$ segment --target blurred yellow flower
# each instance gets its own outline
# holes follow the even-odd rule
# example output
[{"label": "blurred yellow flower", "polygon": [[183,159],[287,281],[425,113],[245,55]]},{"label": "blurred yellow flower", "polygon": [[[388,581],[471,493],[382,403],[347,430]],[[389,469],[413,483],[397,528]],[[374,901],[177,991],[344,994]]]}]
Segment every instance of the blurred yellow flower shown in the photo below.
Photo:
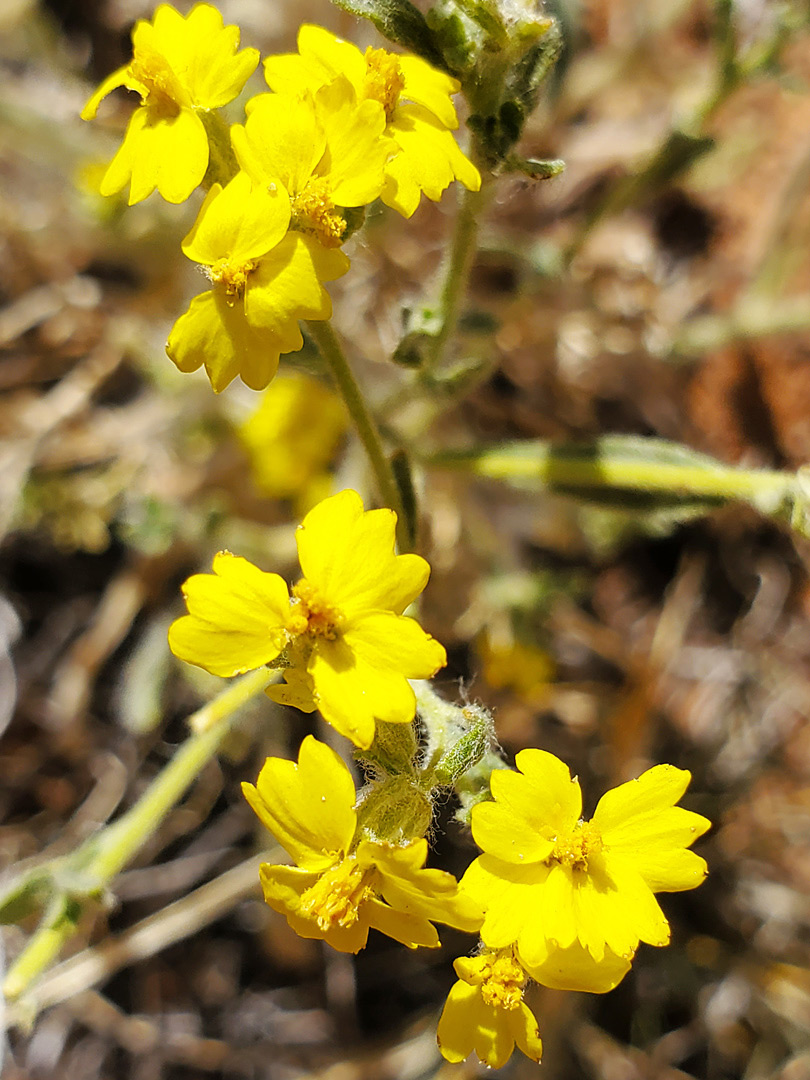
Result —
[{"label": "blurred yellow flower", "polygon": [[348,269],[348,259],[339,251],[327,250],[309,236],[289,230],[290,203],[282,184],[254,185],[242,171],[224,188],[213,184],[182,247],[187,257],[205,267],[211,288],[193,299],[187,312],[174,325],[167,342],[167,354],[182,372],[193,372],[203,364],[215,392],[220,393],[238,374],[251,389],[264,390],[276,372],[280,353],[300,350],[303,342],[298,319],[328,319],[331,314],[331,301],[321,282],[336,279]]},{"label": "blurred yellow flower", "polygon": [[259,870],[265,898],[270,907],[285,915],[290,926],[303,938],[321,938],[339,951],[356,953],[365,946],[369,929],[374,928],[409,947],[437,947],[440,943],[433,920],[470,932],[477,931],[481,921],[480,906],[460,893],[456,879],[445,871],[424,868],[428,845],[422,837],[402,846],[365,838],[358,831],[355,788],[349,770],[332,749],[308,735],[301,744],[298,763],[279,758],[267,758],[255,786],[243,783],[243,791],[254,812],[294,860],[295,866],[263,864]]},{"label": "blurred yellow flower", "polygon": [[476,648],[482,663],[482,674],[489,685],[495,689],[508,689],[529,703],[535,703],[543,700],[547,693],[549,684],[554,677],[555,667],[553,658],[541,648],[515,640],[504,642],[487,633],[476,642]]},{"label": "blurred yellow flower", "polygon": [[488,948],[503,948],[515,943],[523,964],[529,969],[540,969],[555,950],[579,943],[596,962],[604,960],[607,950],[626,960],[631,958],[641,940],[660,947],[669,943],[669,925],[653,894],[658,891],[680,891],[700,885],[706,873],[706,861],[687,849],[711,824],[706,818],[675,805],[686,790],[691,774],[670,765],[659,765],[602,796],[591,821],[581,821],[582,799],[580,787],[562,761],[544,751],[529,748],[516,755],[517,770],[496,770],[491,777],[493,800],[473,807],[471,822],[474,838],[484,852],[467,870],[462,886],[487,909],[481,936]]},{"label": "blurred yellow flower", "polygon": [[297,512],[305,513],[329,493],[332,478],[328,468],[348,425],[345,408],[340,398],[315,378],[299,373],[291,373],[277,377],[264,395],[259,406],[238,428],[238,434],[250,457],[252,475],[258,489],[269,497],[294,499]]},{"label": "blurred yellow flower", "polygon": [[203,180],[209,161],[209,141],[201,114],[229,103],[240,93],[259,61],[259,51],[250,47],[237,53],[240,34],[238,26],[224,26],[221,14],[209,4],[197,4],[185,18],[169,4],[160,4],[151,23],[140,19],[133,30],[133,60],[109,76],[89,99],[81,114],[86,121],[95,117],[100,101],[119,85],[140,93],[142,104],[132,115],[123,142],[100,183],[101,195],[112,195],[130,184],[129,204],[143,200],[156,188],[168,202],[182,203]]},{"label": "blurred yellow flower", "polygon": [[267,184],[279,180],[289,193],[291,204],[291,227],[315,237],[328,248],[341,245],[347,223],[340,209],[363,206],[375,200],[383,189],[385,164],[396,148],[384,134],[386,123],[384,110],[378,103],[367,100],[358,102],[355,90],[343,76],[312,92],[296,98],[265,93],[248,101],[246,125],[233,125],[230,135],[238,162],[256,183]]},{"label": "blurred yellow flower", "polygon": [[352,84],[359,100],[377,102],[382,106],[387,123],[385,129],[395,144],[394,153],[386,167],[386,180],[381,195],[384,202],[409,218],[418,206],[422,193],[435,202],[455,178],[472,191],[480,189],[481,177],[474,164],[462,153],[452,133],[458,126],[458,119],[450,96],[461,89],[458,81],[432,67],[420,58],[390,53],[383,49],[368,48],[364,54],[357,47],[314,25],[302,25],[298,37],[299,53],[268,57],[264,62],[265,76],[270,88],[280,94],[297,95],[306,90],[313,92],[342,76]]},{"label": "blurred yellow flower", "polygon": [[349,489],[319,503],[308,513],[297,532],[298,553],[304,576],[293,588],[291,601],[281,576],[261,572],[249,562],[223,551],[214,558],[213,575],[195,574],[183,586],[189,613],[172,623],[168,644],[176,656],[220,676],[234,676],[274,661],[283,652],[289,666],[284,669],[285,685],[268,687],[267,693],[274,700],[309,711],[317,708],[329,723],[360,747],[369,748],[374,737],[376,720],[394,723],[411,723],[415,714],[415,696],[408,679],[430,678],[446,661],[445,649],[402,611],[424,590],[431,569],[418,554],[394,554],[396,514],[388,509],[364,511],[361,496]]},{"label": "blurred yellow flower", "polygon": [[510,1057],[516,1044],[526,1056],[539,1063],[542,1053],[542,1044],[535,1016],[522,999],[527,976],[510,948],[509,948],[472,958],[459,958],[454,961],[454,967],[459,978],[450,991],[439,1021],[437,1035],[440,1050],[445,1059],[454,1063],[462,1062],[474,1051],[481,1062],[492,1068],[501,1068]]}]

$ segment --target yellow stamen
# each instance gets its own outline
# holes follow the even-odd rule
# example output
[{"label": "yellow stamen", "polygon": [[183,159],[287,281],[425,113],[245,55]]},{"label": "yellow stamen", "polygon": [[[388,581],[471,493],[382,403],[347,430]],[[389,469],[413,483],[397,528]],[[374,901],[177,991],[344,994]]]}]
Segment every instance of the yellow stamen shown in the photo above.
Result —
[{"label": "yellow stamen", "polygon": [[364,97],[379,102],[384,108],[387,120],[390,120],[399,100],[400,95],[404,87],[404,83],[397,57],[383,49],[368,47],[365,53],[367,69],[364,90]]},{"label": "yellow stamen", "polygon": [[481,956],[481,995],[484,1002],[495,1007],[508,1010],[516,1009],[521,1002],[527,975],[515,958],[510,948],[501,952]]},{"label": "yellow stamen", "polygon": [[292,198],[292,214],[290,227],[300,231],[314,233],[325,247],[339,247],[346,229],[346,221],[336,209],[331,196],[329,182],[325,178],[313,177],[307,183],[303,190]]},{"label": "yellow stamen", "polygon": [[156,119],[170,118],[178,115],[182,106],[189,104],[186,94],[172,69],[164,57],[156,52],[142,48],[136,50],[133,60],[129,64],[128,73],[132,81],[140,83],[143,88],[140,92],[145,106]]},{"label": "yellow stamen", "polygon": [[317,882],[302,894],[299,912],[303,917],[314,919],[322,932],[326,932],[335,927],[348,928],[357,921],[359,907],[372,891],[368,880],[369,873],[358,866],[355,857],[345,859],[322,875]]},{"label": "yellow stamen", "polygon": [[555,838],[555,847],[546,862],[557,862],[577,870],[587,870],[589,859],[602,851],[603,843],[601,835],[598,829],[592,821],[585,822],[579,821],[572,831],[566,835]]},{"label": "yellow stamen", "polygon": [[221,258],[205,271],[213,284],[223,286],[229,306],[233,306],[235,302],[243,297],[248,277],[256,267],[256,261],[233,262],[226,258]]},{"label": "yellow stamen", "polygon": [[288,626],[289,632],[296,636],[304,634],[321,637],[331,640],[337,640],[345,623],[345,618],[338,608],[324,600],[315,587],[303,578],[293,588],[293,595],[297,602],[293,608]]}]

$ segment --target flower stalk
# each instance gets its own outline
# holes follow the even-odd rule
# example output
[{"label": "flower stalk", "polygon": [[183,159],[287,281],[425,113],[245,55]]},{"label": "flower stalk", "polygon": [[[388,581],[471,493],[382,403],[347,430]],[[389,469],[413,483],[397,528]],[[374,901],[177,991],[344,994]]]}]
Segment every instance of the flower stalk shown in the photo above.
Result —
[{"label": "flower stalk", "polygon": [[410,551],[412,547],[411,538],[415,532],[406,515],[401,494],[391,461],[386,453],[378,427],[337,336],[329,323],[325,321],[307,321],[307,328],[322,357],[329,367],[335,383],[344,401],[367,455],[376,480],[379,494],[384,504],[397,513],[397,540],[400,552]]}]

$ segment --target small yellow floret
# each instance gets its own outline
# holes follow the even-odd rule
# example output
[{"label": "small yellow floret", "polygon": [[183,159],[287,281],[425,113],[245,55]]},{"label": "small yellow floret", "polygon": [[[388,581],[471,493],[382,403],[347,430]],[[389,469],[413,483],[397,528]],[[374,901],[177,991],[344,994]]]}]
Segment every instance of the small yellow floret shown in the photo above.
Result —
[{"label": "small yellow floret", "polygon": [[482,957],[481,980],[481,995],[486,1004],[509,1010],[516,1009],[520,1004],[526,981],[526,975],[510,949]]},{"label": "small yellow floret", "polygon": [[388,121],[390,121],[396,107],[405,84],[397,57],[383,49],[368,47],[365,53],[367,69],[363,94],[365,98],[377,101],[383,106]]}]

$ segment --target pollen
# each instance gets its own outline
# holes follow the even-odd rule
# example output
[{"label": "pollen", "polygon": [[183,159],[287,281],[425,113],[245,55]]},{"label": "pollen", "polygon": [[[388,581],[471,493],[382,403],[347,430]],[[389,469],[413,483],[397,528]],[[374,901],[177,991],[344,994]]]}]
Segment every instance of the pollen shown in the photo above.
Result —
[{"label": "pollen", "polygon": [[346,222],[336,208],[332,199],[329,182],[324,177],[313,177],[292,200],[292,214],[290,227],[303,232],[314,233],[325,247],[335,248],[340,246],[346,227]]},{"label": "pollen", "polygon": [[526,980],[526,974],[515,958],[511,949],[512,948],[480,957],[481,963],[480,975],[481,979],[480,988],[483,1001],[487,1004],[504,1010],[514,1010],[520,1005]]},{"label": "pollen", "polygon": [[256,267],[256,261],[235,262],[226,258],[222,258],[206,269],[207,275],[213,284],[222,286],[226,294],[227,303],[231,306],[244,296],[245,289],[249,275]]},{"label": "pollen", "polygon": [[335,927],[349,928],[357,921],[359,907],[372,891],[366,879],[369,875],[357,863],[353,855],[343,860],[325,873],[307,890],[302,894],[299,912],[303,917],[313,919],[324,934]]},{"label": "pollen", "polygon": [[330,640],[337,640],[345,622],[345,618],[338,608],[326,602],[311,583],[302,578],[293,588],[294,603],[289,625],[290,632],[296,636],[305,634]]},{"label": "pollen", "polygon": [[364,97],[378,102],[383,106],[387,120],[391,120],[392,115],[399,101],[400,94],[404,88],[404,83],[397,57],[383,49],[370,47],[364,52],[367,68],[364,89]]},{"label": "pollen", "polygon": [[603,847],[603,841],[600,831],[593,821],[579,821],[570,833],[556,838],[554,849],[546,861],[559,863],[575,870],[587,870],[591,858],[601,852]]}]

